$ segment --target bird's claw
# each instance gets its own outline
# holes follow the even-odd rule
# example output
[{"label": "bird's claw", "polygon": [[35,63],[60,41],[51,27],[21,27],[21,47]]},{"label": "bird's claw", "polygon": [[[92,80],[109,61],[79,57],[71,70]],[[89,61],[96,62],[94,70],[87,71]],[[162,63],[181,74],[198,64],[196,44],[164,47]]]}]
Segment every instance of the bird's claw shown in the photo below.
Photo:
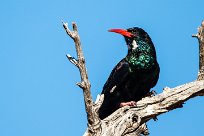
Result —
[{"label": "bird's claw", "polygon": [[128,102],[122,102],[120,103],[120,107],[129,106],[136,106],[136,102],[135,101],[132,101]]}]

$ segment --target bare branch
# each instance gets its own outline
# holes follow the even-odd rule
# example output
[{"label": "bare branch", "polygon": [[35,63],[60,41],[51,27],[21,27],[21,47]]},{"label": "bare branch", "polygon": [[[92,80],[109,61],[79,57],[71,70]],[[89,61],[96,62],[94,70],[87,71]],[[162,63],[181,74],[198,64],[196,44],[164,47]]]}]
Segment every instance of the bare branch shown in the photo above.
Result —
[{"label": "bare branch", "polygon": [[90,89],[91,86],[89,81],[88,78],[87,70],[86,68],[84,56],[82,51],[80,38],[78,34],[78,31],[76,23],[72,23],[73,29],[73,31],[69,30],[68,25],[68,23],[64,23],[63,21],[63,26],[66,32],[74,41],[77,54],[77,60],[74,58],[70,56],[72,55],[67,55],[68,60],[73,64],[79,69],[81,78],[81,82],[77,83],[78,86],[83,89],[84,98],[86,111],[87,113],[87,117],[89,129],[88,129],[90,133],[94,134],[98,128],[99,129],[100,129],[100,125],[97,124],[100,124],[100,120],[97,113],[95,111],[94,105],[91,94]]},{"label": "bare branch", "polygon": [[75,65],[79,69],[81,77],[81,82],[76,84],[83,89],[84,94],[84,98],[87,115],[88,123],[88,128],[84,135],[85,136],[138,136],[142,133],[148,133],[147,128],[145,123],[151,119],[153,119],[159,115],[167,112],[174,109],[181,107],[184,102],[191,98],[198,96],[204,96],[204,20],[201,25],[198,29],[198,33],[192,36],[198,38],[199,44],[199,67],[198,80],[182,85],[178,86],[174,88],[165,87],[162,93],[155,96],[146,97],[141,100],[137,102],[137,106],[133,107],[123,107],[119,109],[103,120],[100,120],[98,116],[98,110],[103,102],[104,96],[99,96],[95,104],[94,104],[91,96],[90,87],[90,83],[88,79],[88,76],[86,68],[85,61],[82,51],[81,44],[76,23],[73,23],[73,31],[69,30],[67,22],[62,24],[67,34],[74,40],[77,54],[77,60],[73,57],[71,55],[67,55],[67,57],[71,63]]},{"label": "bare branch", "polygon": [[[181,104],[191,98],[204,95],[204,80],[200,80],[202,81],[196,81],[189,83],[170,89],[171,88],[166,88],[162,93],[152,97],[146,97],[141,100],[137,102],[137,106],[135,107],[126,107],[128,106],[119,109],[109,116],[103,120],[101,122],[102,131],[100,135],[101,136],[126,136],[139,135],[142,133],[135,133],[139,130],[141,130],[141,127],[144,127],[144,123],[157,116],[164,113],[169,112],[169,111],[180,107]],[[86,132],[85,135],[86,136]]]},{"label": "bare branch", "polygon": [[197,38],[199,42],[199,69],[198,76],[198,80],[204,80],[204,22],[203,20],[200,27],[198,27],[198,33],[193,35],[192,36]]}]

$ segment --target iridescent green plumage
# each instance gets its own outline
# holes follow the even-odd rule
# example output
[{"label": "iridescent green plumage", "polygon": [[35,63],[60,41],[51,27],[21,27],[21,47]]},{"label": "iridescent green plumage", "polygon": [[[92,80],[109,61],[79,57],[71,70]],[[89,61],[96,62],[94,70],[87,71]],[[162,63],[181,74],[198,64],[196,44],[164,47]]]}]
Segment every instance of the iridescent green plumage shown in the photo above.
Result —
[{"label": "iridescent green plumage", "polygon": [[153,68],[151,67],[155,65],[155,56],[151,54],[151,53],[153,49],[153,48],[149,47],[151,46],[143,42],[139,41],[138,40],[139,47],[132,51],[130,51],[126,57],[126,60],[130,65],[133,69],[133,70],[136,69],[142,69],[147,70]]},{"label": "iridescent green plumage", "polygon": [[148,34],[144,30],[140,28],[135,27],[125,30],[115,29],[111,32],[116,32],[124,35],[126,42],[128,46],[128,52],[127,56],[118,63],[112,71],[110,75],[103,88],[102,94],[105,96],[104,101],[99,111],[99,115],[101,119],[106,117],[119,108],[121,103],[126,102],[133,101],[137,101],[144,97],[149,92],[151,88],[155,86],[159,77],[160,69],[156,59],[156,53],[155,48]]}]

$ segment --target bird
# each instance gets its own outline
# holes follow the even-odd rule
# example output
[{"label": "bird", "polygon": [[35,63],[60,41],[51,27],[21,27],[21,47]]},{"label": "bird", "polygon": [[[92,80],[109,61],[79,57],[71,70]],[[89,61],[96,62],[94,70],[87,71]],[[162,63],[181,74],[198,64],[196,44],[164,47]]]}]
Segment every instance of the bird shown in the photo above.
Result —
[{"label": "bird", "polygon": [[110,29],[109,32],[114,32],[119,34],[123,36],[127,45],[128,49],[127,54],[113,69],[103,87],[101,94],[105,95],[104,96],[104,100],[98,112],[100,120],[105,118],[121,107],[126,106],[136,106],[136,102],[140,100],[144,97],[149,93],[151,88],[152,88],[156,85],[159,78],[160,68],[157,59],[155,47],[150,37],[147,32],[145,32],[142,28],[136,27],[125,29]]}]

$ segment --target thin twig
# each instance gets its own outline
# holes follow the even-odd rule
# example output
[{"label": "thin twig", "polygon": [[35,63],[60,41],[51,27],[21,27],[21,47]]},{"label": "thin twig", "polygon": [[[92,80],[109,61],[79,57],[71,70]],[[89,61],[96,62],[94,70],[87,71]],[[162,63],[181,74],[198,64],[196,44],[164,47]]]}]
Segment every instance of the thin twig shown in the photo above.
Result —
[{"label": "thin twig", "polygon": [[66,56],[71,63],[78,67],[79,67],[78,61],[73,57],[69,54],[66,55]]}]

